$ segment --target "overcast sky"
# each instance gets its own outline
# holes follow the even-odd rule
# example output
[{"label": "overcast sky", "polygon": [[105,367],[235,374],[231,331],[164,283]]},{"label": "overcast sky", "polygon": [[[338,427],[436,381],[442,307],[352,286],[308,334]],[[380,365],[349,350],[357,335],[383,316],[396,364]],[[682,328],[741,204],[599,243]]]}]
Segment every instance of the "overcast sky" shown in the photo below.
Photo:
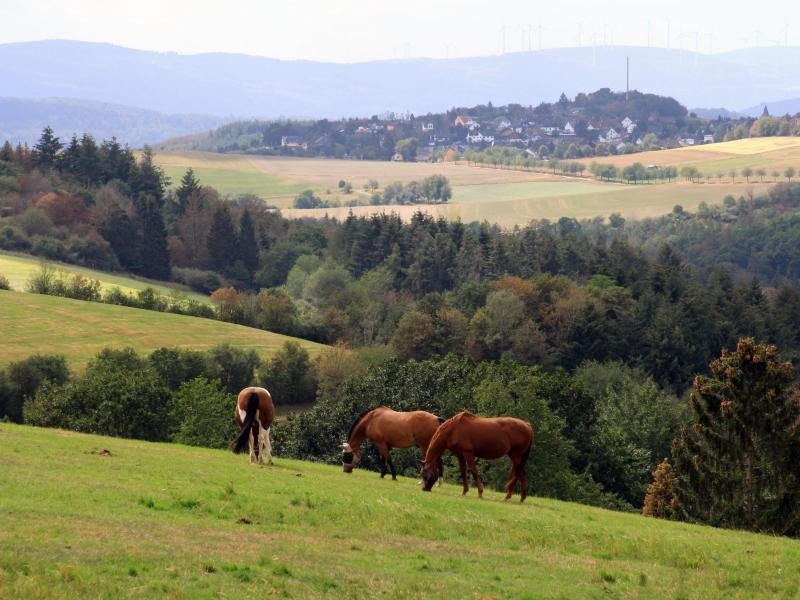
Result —
[{"label": "overcast sky", "polygon": [[647,2],[643,0],[602,1],[474,0],[297,0],[276,2],[267,0],[0,0],[0,43],[59,38],[103,42],[141,49],[193,53],[214,51],[243,53],[277,58],[343,62],[398,58],[475,56],[542,48],[600,44],[676,47],[713,53],[750,46],[800,45],[800,27],[790,21],[798,16],[794,1],[763,0],[747,9],[733,1],[677,0]]}]

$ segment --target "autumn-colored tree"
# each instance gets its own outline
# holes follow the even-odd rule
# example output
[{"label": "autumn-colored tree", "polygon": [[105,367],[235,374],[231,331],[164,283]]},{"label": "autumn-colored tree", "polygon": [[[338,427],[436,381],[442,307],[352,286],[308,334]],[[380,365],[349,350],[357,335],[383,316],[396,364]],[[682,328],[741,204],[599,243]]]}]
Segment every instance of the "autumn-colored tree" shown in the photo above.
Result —
[{"label": "autumn-colored tree", "polygon": [[792,383],[795,372],[790,362],[780,362],[776,346],[757,344],[751,337],[739,340],[735,351],[723,350],[720,358],[710,364],[713,377],[697,376],[690,399],[693,424],[678,437],[673,451],[678,479],[677,498],[687,517],[715,525],[792,535],[800,532],[800,479],[798,473],[800,462],[800,396]]},{"label": "autumn-colored tree", "polygon": [[675,473],[668,460],[664,459],[656,468],[653,473],[652,480],[647,489],[642,512],[643,516],[671,519],[678,515],[678,501],[675,494],[677,482]]}]

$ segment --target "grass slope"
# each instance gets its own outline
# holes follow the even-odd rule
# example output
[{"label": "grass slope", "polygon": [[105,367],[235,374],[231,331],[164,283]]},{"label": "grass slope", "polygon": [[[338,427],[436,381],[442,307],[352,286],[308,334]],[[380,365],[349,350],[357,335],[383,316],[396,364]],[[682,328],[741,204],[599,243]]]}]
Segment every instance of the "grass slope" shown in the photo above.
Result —
[{"label": "grass slope", "polygon": [[424,494],[413,479],[379,480],[375,473],[360,471],[346,477],[340,468],[277,458],[275,466],[259,468],[228,452],[140,442],[5,424],[0,428],[0,598],[116,598],[309,597],[595,598],[599,597],[720,598],[796,597],[800,589],[800,543],[794,540],[680,524],[533,497],[524,504],[502,502],[499,493],[487,492],[483,501],[451,484]]},{"label": "grass slope", "polygon": [[287,340],[294,339],[314,355],[324,346],[312,342],[261,330],[213,320],[98,303],[9,291],[0,291],[0,331],[3,335],[3,342],[0,346],[0,365],[22,359],[34,353],[61,353],[66,355],[72,366],[81,367],[104,347],[132,347],[141,352],[148,352],[164,346],[204,350],[221,343],[229,343],[237,347],[254,349],[263,357],[269,357]]},{"label": "grass slope", "polygon": [[[47,261],[56,268],[72,274],[77,273],[89,278],[99,280],[103,290],[118,286],[125,294],[150,287],[163,294],[168,295],[177,293],[200,302],[209,304],[208,297],[177,285],[172,286],[164,283],[90,269],[68,264]],[[39,270],[41,262],[39,258],[26,255],[15,254],[0,252],[0,273],[8,278],[12,289],[18,291],[24,291],[28,280]]]},{"label": "grass slope", "polygon": [[[590,218],[618,213],[631,219],[665,215],[677,204],[693,211],[702,201],[717,205],[728,193],[737,197],[747,193],[749,185],[758,193],[768,185],[751,179],[749,184],[741,176],[732,183],[726,174],[730,169],[717,166],[728,161],[778,160],[768,156],[770,152],[797,154],[800,168],[800,138],[762,138],[749,140],[596,159],[622,166],[638,161],[647,164],[675,165],[708,163],[702,170],[714,174],[723,169],[726,178],[701,185],[678,182],[649,185],[627,185],[524,171],[473,166],[462,163],[414,163],[248,156],[193,152],[156,154],[156,159],[172,176],[175,184],[188,166],[194,167],[201,182],[215,187],[222,193],[254,192],[279,207],[287,217],[346,217],[350,211],[357,215],[369,215],[378,212],[396,212],[407,220],[418,210],[450,219],[459,218],[465,222],[486,220],[507,227],[527,224],[531,219]],[[304,189],[313,189],[325,200],[337,200],[343,205],[352,200],[366,200],[368,194],[361,189],[372,178],[382,186],[395,181],[419,180],[436,173],[447,176],[453,188],[453,198],[447,205],[378,207],[366,206],[303,210],[290,208],[296,193]],[[353,182],[354,192],[348,196],[338,193],[338,180]]]}]

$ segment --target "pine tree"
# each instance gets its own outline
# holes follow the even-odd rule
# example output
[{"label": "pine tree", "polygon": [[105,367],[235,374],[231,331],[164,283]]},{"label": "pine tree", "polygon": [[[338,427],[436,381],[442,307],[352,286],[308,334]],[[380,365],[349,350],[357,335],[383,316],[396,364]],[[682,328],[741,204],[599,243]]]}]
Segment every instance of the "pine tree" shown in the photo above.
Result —
[{"label": "pine tree", "polygon": [[715,525],[792,535],[800,534],[800,436],[797,429],[800,421],[800,399],[797,388],[791,386],[795,371],[789,362],[780,362],[776,346],[758,344],[751,338],[742,338],[733,353],[723,349],[721,357],[710,364],[713,377],[697,376],[690,399],[693,423],[676,441],[674,457],[678,480],[677,493],[679,505],[688,517]]},{"label": "pine tree", "polygon": [[222,274],[230,271],[238,257],[238,243],[231,216],[228,207],[221,203],[216,209],[209,232],[207,244],[211,267]]},{"label": "pine tree", "polygon": [[238,245],[240,258],[251,278],[258,266],[259,248],[256,239],[255,226],[252,218],[248,210],[244,210],[240,222]]},{"label": "pine tree", "polygon": [[201,189],[199,182],[195,177],[193,169],[189,168],[181,179],[181,183],[175,193],[178,199],[181,210],[181,212],[185,209],[188,198],[193,194],[197,192]]},{"label": "pine tree", "polygon": [[43,130],[39,140],[33,150],[33,155],[34,165],[43,170],[48,170],[55,167],[59,153],[63,147],[63,145],[53,131],[51,127],[47,126]]},{"label": "pine tree", "polygon": [[134,194],[151,194],[160,204],[163,200],[165,192],[170,180],[159,166],[155,165],[153,161],[153,154],[152,150],[149,146],[145,146],[142,155],[134,173],[132,175],[130,184]]},{"label": "pine tree", "polygon": [[146,276],[157,279],[168,280],[171,274],[170,259],[167,243],[167,234],[158,200],[150,194],[141,194],[135,202],[137,222],[141,233],[140,237],[139,253],[140,273]]},{"label": "pine tree", "polygon": [[14,157],[14,153],[13,148],[10,142],[7,139],[0,150],[0,161],[12,162]]}]

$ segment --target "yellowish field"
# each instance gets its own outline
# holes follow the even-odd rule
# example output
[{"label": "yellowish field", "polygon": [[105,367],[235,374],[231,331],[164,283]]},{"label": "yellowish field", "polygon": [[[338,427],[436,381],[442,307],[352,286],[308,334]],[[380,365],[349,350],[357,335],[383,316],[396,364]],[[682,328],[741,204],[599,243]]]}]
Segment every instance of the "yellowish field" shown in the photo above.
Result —
[{"label": "yellowish field", "polygon": [[227,343],[240,348],[256,350],[262,358],[270,358],[287,340],[296,339],[312,356],[325,347],[316,343],[253,328],[207,319],[42,295],[0,290],[0,331],[4,337],[0,348],[0,365],[23,359],[35,353],[50,353],[65,354],[71,366],[82,367],[98,352],[106,347],[132,347],[139,352],[150,352],[163,346],[207,350],[218,344]]},{"label": "yellowish field", "polygon": [[654,164],[662,166],[695,166],[702,172],[716,176],[717,172],[722,172],[726,178],[731,169],[740,170],[746,166],[754,169],[763,168],[770,174],[774,169],[782,173],[789,165],[800,170],[800,137],[766,137],[764,138],[752,138],[721,143],[647,152],[620,156],[598,157],[596,161],[622,167],[638,162],[645,165]]},{"label": "yellowish field", "polygon": [[[596,159],[601,162],[611,162],[621,167],[634,162],[679,166],[691,164],[714,176],[713,182],[701,184],[678,182],[650,185],[625,185],[525,171],[472,166],[462,163],[414,163],[226,155],[210,153],[166,153],[155,156],[165,168],[184,169],[192,164],[202,183],[214,186],[223,193],[255,193],[282,210],[287,217],[344,217],[351,211],[358,216],[380,212],[395,212],[408,219],[417,210],[450,219],[459,218],[465,222],[486,220],[508,227],[528,223],[531,219],[588,218],[619,213],[628,218],[641,218],[666,214],[678,203],[688,210],[694,210],[701,202],[718,203],[728,194],[736,196],[762,192],[774,179],[769,174],[776,169],[782,173],[786,166],[795,165],[800,170],[800,138],[758,138],[732,142]],[[453,197],[448,205],[400,207],[345,206],[350,200],[365,201],[369,194],[361,189],[369,180],[376,180],[381,187],[395,181],[420,180],[434,174],[444,174],[451,182]],[[342,208],[299,210],[290,208],[296,195],[302,189],[313,189],[326,201],[338,201]],[[753,177],[748,183],[739,176],[733,183],[727,174],[732,168],[739,170],[750,163],[754,169],[764,167],[768,174],[765,181]],[[354,185],[354,193],[347,195],[339,194],[338,180],[346,180]],[[715,178],[718,171],[724,173],[722,180]]]},{"label": "yellowish field", "polygon": [[302,210],[298,209],[286,209],[281,212],[288,218],[307,216],[318,218],[327,217],[345,219],[351,210],[356,216],[366,216],[378,213],[397,213],[406,221],[417,211],[435,216],[467,222],[486,220],[504,227],[527,224],[533,219],[557,220],[562,217],[585,218],[606,217],[615,212],[629,218],[645,218],[668,214],[676,204],[687,210],[695,210],[701,202],[718,203],[728,194],[738,197],[751,191],[756,194],[764,191],[770,186],[752,182],[748,185],[738,179],[736,184],[725,183],[693,184],[684,182],[667,184],[639,185],[614,184],[594,182],[564,182],[564,188],[550,187],[543,191],[535,189],[548,183],[530,183],[466,186],[454,189],[454,201],[443,205],[386,206]]},{"label": "yellowish field", "polygon": [[[102,291],[116,286],[126,293],[134,292],[150,287],[161,293],[166,295],[178,293],[185,297],[204,303],[209,303],[208,297],[189,290],[177,284],[171,284],[133,277],[129,275],[117,275],[72,265],[46,261],[60,271],[64,271],[69,274],[80,274],[88,278],[100,281]],[[0,252],[0,275],[4,275],[9,281],[12,289],[18,291],[25,291],[28,280],[40,269],[41,261],[37,257]]]}]

